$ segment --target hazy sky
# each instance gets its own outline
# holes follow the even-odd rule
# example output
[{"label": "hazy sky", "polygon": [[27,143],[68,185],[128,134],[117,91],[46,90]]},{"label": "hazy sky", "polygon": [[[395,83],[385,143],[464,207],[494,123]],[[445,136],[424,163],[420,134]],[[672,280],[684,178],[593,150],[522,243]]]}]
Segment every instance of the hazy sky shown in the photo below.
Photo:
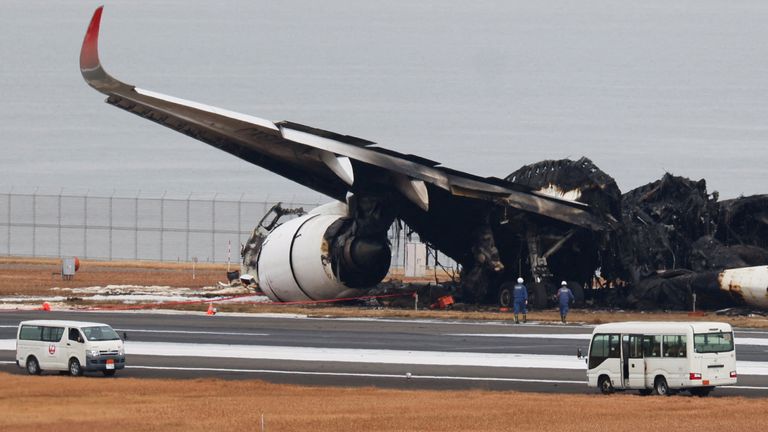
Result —
[{"label": "hazy sky", "polygon": [[[106,1],[100,46],[104,67],[117,78],[143,88],[273,120],[290,120],[375,141],[384,147],[441,161],[446,166],[476,174],[503,177],[522,165],[545,159],[587,156],[616,179],[623,192],[659,178],[666,171],[695,179],[704,178],[723,198],[768,192],[768,3],[761,1],[434,1],[222,1],[167,0],[163,1]],[[0,135],[3,154],[0,165],[0,190],[77,190],[92,193],[151,191],[245,194],[256,199],[318,199],[311,191],[192,139],[104,104],[104,97],[83,83],[77,64],[81,41],[93,10],[103,2],[3,0],[0,16]]]}]

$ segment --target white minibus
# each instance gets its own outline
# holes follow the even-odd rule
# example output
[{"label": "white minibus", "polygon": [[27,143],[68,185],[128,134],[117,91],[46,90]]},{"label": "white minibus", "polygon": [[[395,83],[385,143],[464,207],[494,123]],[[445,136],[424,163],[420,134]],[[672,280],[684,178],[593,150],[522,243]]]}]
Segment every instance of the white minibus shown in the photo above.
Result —
[{"label": "white minibus", "polygon": [[16,364],[32,375],[40,374],[43,370],[60,371],[67,371],[74,376],[82,375],[84,371],[100,371],[107,376],[114,375],[116,371],[125,367],[124,345],[118,334],[108,324],[88,322],[45,320],[23,321],[18,326],[16,345]]},{"label": "white minibus", "polygon": [[717,386],[732,385],[737,382],[736,359],[733,331],[729,324],[713,322],[624,322],[598,325],[593,331],[587,359],[588,366],[587,375],[588,387],[598,387],[602,393],[608,394],[616,390],[637,389],[642,394],[656,393],[662,395],[668,395],[680,390],[686,390],[695,395],[706,396]]}]

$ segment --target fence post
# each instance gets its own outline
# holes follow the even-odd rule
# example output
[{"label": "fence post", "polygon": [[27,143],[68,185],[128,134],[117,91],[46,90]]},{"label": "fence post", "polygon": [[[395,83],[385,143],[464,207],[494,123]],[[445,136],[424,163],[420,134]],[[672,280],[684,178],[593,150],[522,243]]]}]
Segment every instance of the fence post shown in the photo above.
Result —
[{"label": "fence post", "polygon": [[109,261],[112,261],[113,255],[112,257],[113,243],[113,200],[115,192],[113,188],[112,194],[109,200],[109,224],[108,245],[109,249],[108,256]]},{"label": "fence post", "polygon": [[62,222],[61,217],[62,219],[62,214],[61,210],[62,208],[62,204],[63,186],[60,190],[57,201],[57,255],[61,258],[61,240]]},{"label": "fence post", "polygon": [[164,202],[167,191],[164,191],[161,197],[160,202],[160,237],[159,241],[160,245],[159,244],[160,252],[160,261],[163,262],[164,242]]},{"label": "fence post", "polygon": [[89,190],[87,190],[85,195],[83,198],[84,213],[83,230],[83,258],[88,258],[87,247],[87,242],[88,220],[88,196]]},{"label": "fence post", "polygon": [[36,214],[36,203],[38,187],[36,187],[32,195],[32,256],[36,258],[36,231],[37,227]]},{"label": "fence post", "polygon": [[139,196],[141,192],[140,188],[135,197],[134,202],[134,260],[138,260],[138,234],[139,230],[138,225],[138,204]]},{"label": "fence post", "polygon": [[13,187],[12,185],[8,192],[8,199],[7,230],[7,255],[10,256],[11,254],[11,233],[12,229],[11,224],[12,202],[12,195]]},{"label": "fence post", "polygon": [[216,216],[216,199],[219,193],[216,193],[213,198],[212,203],[212,214],[211,237],[211,255],[210,262],[215,262],[215,238]]},{"label": "fence post", "polygon": [[238,251],[241,251],[240,245],[244,244],[243,243],[242,234],[242,220],[241,222],[242,216],[242,203],[244,195],[244,191],[240,196],[238,202],[238,213],[237,224],[238,222],[237,229]]},{"label": "fence post", "polygon": [[187,198],[186,203],[186,242],[185,246],[186,252],[186,256],[185,260],[188,261],[190,260],[189,252],[190,240],[190,204],[192,193],[190,193]]}]

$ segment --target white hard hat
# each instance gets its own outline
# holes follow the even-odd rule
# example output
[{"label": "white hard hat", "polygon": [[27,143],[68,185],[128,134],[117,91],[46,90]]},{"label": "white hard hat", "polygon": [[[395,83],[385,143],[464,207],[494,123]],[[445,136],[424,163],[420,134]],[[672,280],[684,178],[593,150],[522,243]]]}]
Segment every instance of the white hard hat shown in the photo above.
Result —
[{"label": "white hard hat", "polygon": [[517,277],[517,283],[522,283],[524,282],[523,278],[519,277],[518,279]]},{"label": "white hard hat", "polygon": [[561,284],[561,286],[566,286],[567,284],[567,282],[566,281],[562,281]]}]

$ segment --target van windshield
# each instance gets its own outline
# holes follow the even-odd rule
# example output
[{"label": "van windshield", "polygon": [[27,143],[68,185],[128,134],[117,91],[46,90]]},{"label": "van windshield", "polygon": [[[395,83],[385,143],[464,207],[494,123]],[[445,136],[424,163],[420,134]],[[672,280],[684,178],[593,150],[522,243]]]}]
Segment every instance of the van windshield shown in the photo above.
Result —
[{"label": "van windshield", "polygon": [[718,332],[714,333],[708,333],[694,334],[694,349],[696,353],[709,353],[726,352],[734,350],[733,334],[730,332]]},{"label": "van windshield", "polygon": [[86,338],[90,341],[119,340],[119,336],[111,327],[107,326],[95,326],[93,327],[83,327],[82,330]]}]

